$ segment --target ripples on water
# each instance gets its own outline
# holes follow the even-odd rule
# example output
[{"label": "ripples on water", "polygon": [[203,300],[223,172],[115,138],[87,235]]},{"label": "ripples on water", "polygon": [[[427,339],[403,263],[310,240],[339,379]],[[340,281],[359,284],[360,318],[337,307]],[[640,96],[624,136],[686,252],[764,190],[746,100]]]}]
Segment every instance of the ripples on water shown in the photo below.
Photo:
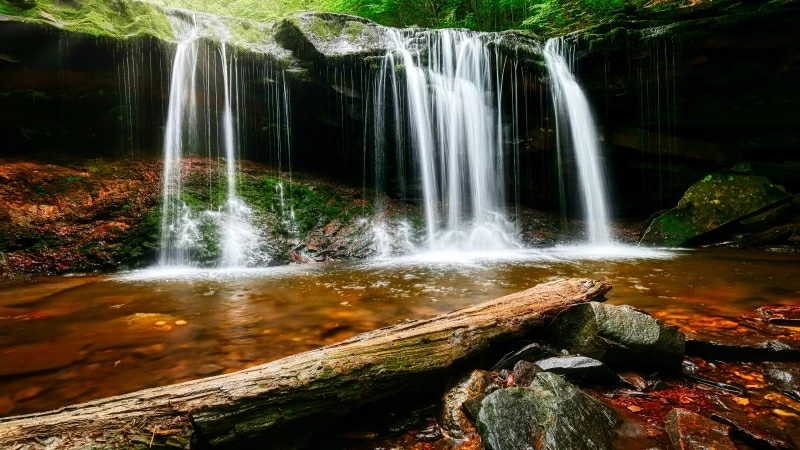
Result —
[{"label": "ripples on water", "polygon": [[432,316],[527,288],[556,277],[577,276],[608,280],[615,286],[608,300],[653,311],[674,309],[697,314],[739,315],[764,304],[797,302],[800,297],[800,256],[751,252],[658,250],[629,247],[560,247],[548,249],[476,253],[424,253],[409,257],[364,262],[299,265],[260,269],[153,269],[110,276],[45,277],[32,284],[8,289],[0,293],[0,371],[4,376],[0,389],[0,415],[39,411],[88,400],[238,370],[342,340],[358,333],[399,322]]}]

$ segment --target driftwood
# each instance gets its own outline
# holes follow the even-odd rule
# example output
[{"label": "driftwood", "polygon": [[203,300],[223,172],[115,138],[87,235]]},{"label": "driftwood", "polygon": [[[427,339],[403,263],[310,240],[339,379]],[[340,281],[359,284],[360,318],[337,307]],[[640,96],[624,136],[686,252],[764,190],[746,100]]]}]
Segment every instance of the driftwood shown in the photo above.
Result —
[{"label": "driftwood", "polygon": [[499,357],[496,352],[529,337],[571,304],[602,299],[611,286],[606,283],[584,279],[567,279],[541,284],[525,291],[451,312],[431,319],[409,322],[358,335],[346,341],[234,373],[136,392],[62,408],[54,411],[0,419],[0,448],[22,449],[133,448],[180,448],[235,447],[249,440],[262,439],[299,420],[308,429],[314,429],[312,418],[319,413],[338,414],[380,399],[406,392],[423,383],[439,381],[454,371],[471,369],[477,362]]}]

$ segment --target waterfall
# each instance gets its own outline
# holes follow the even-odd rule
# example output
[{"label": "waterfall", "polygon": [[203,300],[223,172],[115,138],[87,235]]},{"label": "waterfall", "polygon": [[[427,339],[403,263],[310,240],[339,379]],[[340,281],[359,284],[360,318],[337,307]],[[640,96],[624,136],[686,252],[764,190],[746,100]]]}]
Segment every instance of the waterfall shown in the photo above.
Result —
[{"label": "waterfall", "polygon": [[198,57],[198,29],[194,24],[180,23],[175,25],[175,31],[180,40],[177,46],[172,68],[169,103],[163,146],[164,158],[162,181],[162,192],[163,198],[160,253],[159,263],[163,266],[183,266],[189,263],[188,249],[199,239],[196,223],[192,220],[190,211],[181,198],[182,186],[182,174],[183,148],[186,137],[184,131],[190,137],[196,132],[197,120],[195,97],[196,68]]},{"label": "waterfall", "polygon": [[[396,115],[404,109],[408,119],[408,131],[395,124],[395,140],[401,148],[405,130],[410,134],[409,146],[413,149],[420,178],[427,247],[430,251],[472,251],[499,250],[518,247],[513,224],[507,220],[504,210],[504,169],[501,133],[503,124],[499,113],[500,81],[495,71],[494,56],[486,45],[488,36],[463,30],[442,30],[419,36],[391,29],[392,48],[385,57],[378,75],[373,103],[375,110],[376,139],[389,135],[380,116],[390,112]],[[381,144],[376,144],[376,161],[382,161]],[[390,97],[384,92],[389,89],[394,93]]]},{"label": "waterfall", "polygon": [[[547,40],[544,50],[544,56],[552,85],[553,102],[556,114],[556,128],[563,124],[568,126],[576,158],[580,180],[584,215],[586,221],[590,243],[596,245],[608,245],[612,243],[608,223],[608,206],[597,134],[587,98],[572,73],[567,62],[570,58],[569,50],[561,38]],[[560,162],[562,139],[559,130],[557,130],[559,159]]]},{"label": "waterfall", "polygon": [[[235,54],[230,55],[224,38],[229,34],[218,19],[209,15],[192,15],[190,22],[181,14],[170,18],[178,42],[171,75],[169,104],[164,138],[163,199],[159,264],[163,267],[178,267],[214,264],[222,268],[252,267],[266,264],[271,259],[264,249],[268,244],[252,222],[253,212],[238,192],[240,149],[247,147],[246,130],[243,118],[248,117],[247,105],[254,105],[245,88],[248,82],[259,80],[264,84],[265,110],[276,113],[270,118],[278,124],[276,133],[269,132],[267,148],[278,155],[278,172],[282,178],[281,158],[284,151],[291,157],[289,127],[289,92],[282,71],[274,71],[267,59],[261,71],[239,63]],[[189,175],[184,158],[201,156],[203,149],[206,153],[208,192],[200,196],[209,198],[207,204],[199,205],[196,197],[189,207],[185,200],[184,178]],[[216,173],[224,174],[225,191],[216,195],[224,199],[223,205],[217,205],[212,180]],[[210,35],[221,36],[222,44],[201,43],[201,38]],[[220,246],[209,245],[218,239]],[[220,85],[217,75],[220,71],[222,76]],[[288,131],[281,136],[281,127]],[[204,127],[197,127],[204,120]],[[218,247],[218,253],[211,253]]]}]

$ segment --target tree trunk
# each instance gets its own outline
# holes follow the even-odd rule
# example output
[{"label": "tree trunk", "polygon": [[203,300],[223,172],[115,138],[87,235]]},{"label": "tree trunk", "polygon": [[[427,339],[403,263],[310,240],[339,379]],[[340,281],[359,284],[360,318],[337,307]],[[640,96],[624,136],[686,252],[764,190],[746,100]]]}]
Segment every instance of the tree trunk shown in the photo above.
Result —
[{"label": "tree trunk", "polygon": [[[502,357],[497,351],[530,337],[564,309],[576,303],[601,299],[611,286],[606,283],[584,279],[566,279],[541,284],[525,291],[451,312],[434,318],[396,325],[361,334],[342,342],[234,373],[136,392],[62,408],[54,411],[0,419],[0,448],[23,449],[131,448],[168,447],[186,448],[191,440],[193,446],[234,446],[248,440],[269,436],[283,427],[321,413],[343,413],[370,402],[408,391],[423,383],[434,383],[453,371],[473,369],[478,362]],[[306,429],[313,428],[313,422],[304,423]]]}]

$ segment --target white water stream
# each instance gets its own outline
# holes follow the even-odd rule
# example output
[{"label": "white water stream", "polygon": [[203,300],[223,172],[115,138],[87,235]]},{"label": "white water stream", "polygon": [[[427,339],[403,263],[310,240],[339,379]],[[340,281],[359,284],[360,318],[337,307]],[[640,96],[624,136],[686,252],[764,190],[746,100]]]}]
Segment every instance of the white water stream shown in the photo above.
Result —
[{"label": "white water stream", "polygon": [[[579,173],[584,213],[590,244],[598,246],[612,245],[609,228],[608,203],[603,175],[598,136],[588,101],[583,91],[568,66],[569,50],[561,38],[547,40],[544,50],[544,55],[552,85],[553,99],[557,120],[556,129],[561,125],[569,127],[572,144],[574,148]],[[559,153],[564,139],[558,139]]]},{"label": "white water stream", "polygon": [[[426,251],[492,251],[519,247],[516,241],[514,226],[505,216],[504,168],[501,133],[503,125],[499,111],[499,83],[492,56],[486,45],[485,35],[462,30],[442,30],[431,33],[425,38],[427,61],[422,60],[419,41],[413,42],[415,36],[392,30],[392,49],[383,60],[375,94],[376,136],[387,135],[383,121],[377,117],[384,114],[386,96],[392,103],[392,112],[406,111],[412,146],[421,182],[423,215],[425,220]],[[403,127],[394,128],[397,142],[402,142]],[[400,69],[404,80],[398,81]]]}]

